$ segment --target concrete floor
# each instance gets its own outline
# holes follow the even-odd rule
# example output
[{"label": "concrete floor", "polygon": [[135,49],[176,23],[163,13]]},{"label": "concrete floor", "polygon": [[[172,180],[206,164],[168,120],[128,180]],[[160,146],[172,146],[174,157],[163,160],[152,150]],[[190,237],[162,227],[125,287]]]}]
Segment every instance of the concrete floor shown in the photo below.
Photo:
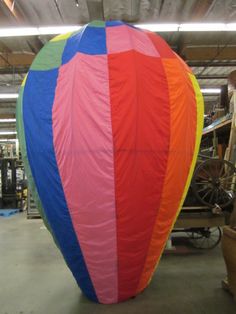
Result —
[{"label": "concrete floor", "polygon": [[196,314],[231,314],[236,313],[236,304],[228,293],[221,289],[221,279],[225,277],[225,268],[219,247],[209,252],[181,256],[169,255],[163,257],[150,285],[142,294],[126,302],[116,305],[101,305],[92,303],[82,295],[71,274],[54,244],[48,232],[44,227],[41,220],[27,220],[24,214],[18,214],[9,218],[0,218],[0,314],[105,314]]}]

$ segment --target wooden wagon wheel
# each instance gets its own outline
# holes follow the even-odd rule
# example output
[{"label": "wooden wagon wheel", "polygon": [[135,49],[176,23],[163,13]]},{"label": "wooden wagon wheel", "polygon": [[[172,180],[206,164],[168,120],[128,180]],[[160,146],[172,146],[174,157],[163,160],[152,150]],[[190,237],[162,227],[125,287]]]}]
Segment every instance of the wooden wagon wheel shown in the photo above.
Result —
[{"label": "wooden wagon wheel", "polygon": [[195,170],[191,184],[194,194],[201,204],[213,207],[217,204],[222,208],[229,206],[233,201],[235,197],[236,191],[236,169],[233,164],[227,161],[218,159],[208,159],[200,164]]},{"label": "wooden wagon wheel", "polygon": [[216,247],[220,242],[221,241],[222,233],[220,227],[212,227],[210,228],[200,228],[195,230],[193,229],[191,233],[189,231],[188,235],[190,239],[190,242],[195,248],[200,249],[212,249]]}]

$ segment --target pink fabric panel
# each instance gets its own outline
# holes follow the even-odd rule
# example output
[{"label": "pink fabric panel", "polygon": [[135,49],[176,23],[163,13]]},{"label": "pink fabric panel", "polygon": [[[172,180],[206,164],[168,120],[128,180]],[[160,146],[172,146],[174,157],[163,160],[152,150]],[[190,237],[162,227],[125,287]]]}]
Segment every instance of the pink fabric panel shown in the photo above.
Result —
[{"label": "pink fabric panel", "polygon": [[114,27],[106,27],[107,49],[109,54],[122,52],[132,50],[132,49],[145,55],[157,57],[160,57],[152,42],[149,38],[145,32],[136,29],[125,25]]},{"label": "pink fabric panel", "polygon": [[117,275],[117,250],[116,227],[116,214],[114,188],[113,143],[111,125],[110,99],[109,92],[107,55],[92,56],[78,53],[70,62],[60,67],[53,109],[53,122],[54,144],[57,161],[67,202],[74,228],[78,238],[88,270],[90,275],[98,298],[101,303],[112,303],[117,301],[118,292]]}]

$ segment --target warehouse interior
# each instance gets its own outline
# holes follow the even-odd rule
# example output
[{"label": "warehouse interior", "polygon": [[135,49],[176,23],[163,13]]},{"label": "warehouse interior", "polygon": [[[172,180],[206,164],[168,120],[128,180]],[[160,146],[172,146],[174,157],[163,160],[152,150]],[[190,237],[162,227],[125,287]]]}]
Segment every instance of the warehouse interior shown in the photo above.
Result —
[{"label": "warehouse interior", "polygon": [[[0,260],[0,314],[32,313],[37,314],[47,313],[51,314],[118,313],[204,314],[231,314],[236,313],[236,184],[236,13],[236,0],[119,0],[115,1],[107,0],[0,0],[0,7]],[[156,33],[162,37],[173,51],[184,60],[198,81],[204,100],[204,125],[201,134],[201,141],[195,169],[179,215],[168,238],[160,263],[156,269],[149,285],[144,291],[126,301],[115,304],[97,304],[85,296],[78,286],[46,227],[26,171],[24,155],[17,131],[17,109],[21,85],[38,53],[46,45],[56,36],[62,33],[78,31],[86,24],[96,21],[118,21]],[[109,280],[104,277],[102,281]]]}]

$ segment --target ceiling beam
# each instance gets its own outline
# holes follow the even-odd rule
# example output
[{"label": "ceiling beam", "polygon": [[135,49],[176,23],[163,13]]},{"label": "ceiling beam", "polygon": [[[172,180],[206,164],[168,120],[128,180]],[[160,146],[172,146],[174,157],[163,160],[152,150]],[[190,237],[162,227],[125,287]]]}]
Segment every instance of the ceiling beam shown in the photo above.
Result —
[{"label": "ceiling beam", "polygon": [[6,135],[0,134],[0,139],[16,139],[16,134],[8,135]]},{"label": "ceiling beam", "polygon": [[29,69],[29,65],[25,66],[14,66],[0,67],[0,75],[9,74],[25,74],[27,73]]},{"label": "ceiling beam", "polygon": [[208,80],[215,79],[227,79],[228,77],[228,75],[195,75],[197,79],[204,79]]},{"label": "ceiling beam", "polygon": [[212,97],[217,98],[221,95],[212,94],[208,93],[210,94],[204,94],[204,96],[203,94],[204,98],[212,98],[212,99],[214,98]]},{"label": "ceiling beam", "polygon": [[0,114],[0,119],[12,119],[16,118],[15,114],[13,113],[5,113],[3,114],[4,113]]},{"label": "ceiling beam", "polygon": [[15,103],[0,102],[0,109],[8,110],[9,108],[9,110],[14,109],[15,109],[17,99],[15,102]]},{"label": "ceiling beam", "polygon": [[7,67],[8,67],[27,66],[29,67],[33,61],[35,57],[35,54],[23,53],[0,53],[0,68]]},{"label": "ceiling beam", "polygon": [[220,48],[216,47],[202,46],[204,47],[185,47],[183,53],[185,55],[185,59],[188,60],[210,60],[214,59],[219,60],[236,60],[236,46],[232,46]]},{"label": "ceiling beam", "polygon": [[0,106],[0,116],[8,114],[6,115],[14,115],[16,111],[16,109],[15,108],[11,108],[5,109],[7,108],[1,108]]},{"label": "ceiling beam", "polygon": [[213,62],[205,61],[198,61],[186,60],[187,64],[191,67],[223,67],[232,67],[236,66],[236,61],[226,61],[228,60],[222,61]]}]

